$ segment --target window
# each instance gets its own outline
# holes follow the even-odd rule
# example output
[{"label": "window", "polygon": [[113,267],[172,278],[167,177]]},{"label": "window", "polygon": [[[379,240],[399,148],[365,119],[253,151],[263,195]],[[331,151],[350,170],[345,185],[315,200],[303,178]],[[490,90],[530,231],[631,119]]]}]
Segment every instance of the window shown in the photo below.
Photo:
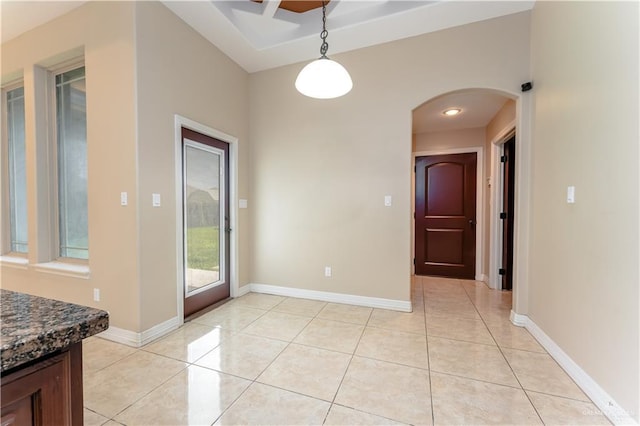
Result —
[{"label": "window", "polygon": [[26,187],[26,163],[25,140],[25,117],[24,88],[20,87],[6,92],[6,115],[8,151],[8,179],[10,238],[10,251],[18,253],[28,253],[28,233]]},{"label": "window", "polygon": [[87,196],[87,156],[85,67],[80,67],[55,75],[56,116],[57,134],[57,175],[59,243],[59,256],[69,258],[88,259],[88,219]]}]

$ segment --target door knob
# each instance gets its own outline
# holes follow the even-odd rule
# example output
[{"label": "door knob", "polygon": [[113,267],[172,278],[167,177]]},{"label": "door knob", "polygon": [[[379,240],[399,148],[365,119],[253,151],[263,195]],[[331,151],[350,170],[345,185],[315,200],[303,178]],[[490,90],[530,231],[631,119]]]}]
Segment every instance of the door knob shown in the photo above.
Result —
[{"label": "door knob", "polygon": [[474,226],[476,223],[477,222],[473,219],[471,219],[468,221],[470,225]]}]

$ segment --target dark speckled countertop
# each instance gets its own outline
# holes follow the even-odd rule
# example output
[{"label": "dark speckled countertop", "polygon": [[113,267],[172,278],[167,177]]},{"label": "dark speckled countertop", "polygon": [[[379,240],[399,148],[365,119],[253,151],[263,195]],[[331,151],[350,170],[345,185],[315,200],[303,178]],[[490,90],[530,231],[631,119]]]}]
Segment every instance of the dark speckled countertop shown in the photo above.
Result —
[{"label": "dark speckled countertop", "polygon": [[109,324],[108,312],[97,309],[35,296],[6,290],[0,289],[1,371],[3,373],[16,367],[67,347],[84,339],[107,329]]}]

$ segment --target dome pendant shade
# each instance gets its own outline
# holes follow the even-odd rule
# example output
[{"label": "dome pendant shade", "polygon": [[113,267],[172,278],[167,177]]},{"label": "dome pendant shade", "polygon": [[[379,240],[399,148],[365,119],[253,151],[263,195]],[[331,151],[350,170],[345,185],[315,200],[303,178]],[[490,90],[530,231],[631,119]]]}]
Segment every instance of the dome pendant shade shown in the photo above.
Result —
[{"label": "dome pendant shade", "polygon": [[300,72],[295,82],[295,86],[298,91],[306,96],[319,99],[329,99],[339,97],[345,95],[352,89],[353,85],[351,78],[347,70],[340,64],[326,57],[322,57],[305,66]]}]

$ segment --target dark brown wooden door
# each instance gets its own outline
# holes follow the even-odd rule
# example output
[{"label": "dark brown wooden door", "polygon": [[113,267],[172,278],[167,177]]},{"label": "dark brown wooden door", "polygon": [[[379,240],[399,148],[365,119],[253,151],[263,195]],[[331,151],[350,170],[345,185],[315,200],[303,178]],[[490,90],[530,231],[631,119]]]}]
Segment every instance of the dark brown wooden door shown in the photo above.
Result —
[{"label": "dark brown wooden door", "polygon": [[501,216],[503,228],[502,266],[499,272],[502,277],[502,290],[511,290],[513,285],[513,263],[514,241],[514,229],[515,167],[515,136],[512,136],[503,146],[503,155],[501,159],[503,166],[503,205]]},{"label": "dark brown wooden door", "polygon": [[182,131],[183,147],[183,229],[184,277],[184,317],[188,316],[230,296],[230,250],[229,237],[231,230],[229,224],[229,163],[229,144],[183,127]]},{"label": "dark brown wooden door", "polygon": [[421,157],[416,158],[415,271],[416,275],[430,275],[469,279],[475,279],[476,205],[476,177],[477,157],[476,153],[455,154]]}]

